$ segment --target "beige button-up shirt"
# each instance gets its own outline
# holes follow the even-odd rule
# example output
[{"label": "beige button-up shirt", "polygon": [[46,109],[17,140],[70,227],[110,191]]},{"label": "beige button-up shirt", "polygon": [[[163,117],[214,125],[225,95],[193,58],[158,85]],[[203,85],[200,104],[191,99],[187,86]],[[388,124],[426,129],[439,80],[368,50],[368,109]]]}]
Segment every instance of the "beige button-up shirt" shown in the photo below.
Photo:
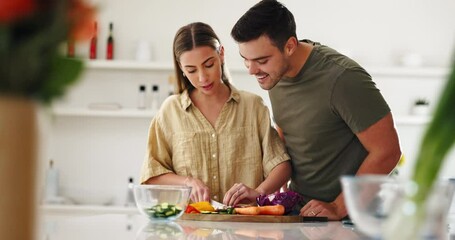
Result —
[{"label": "beige button-up shirt", "polygon": [[199,110],[192,102],[187,91],[167,98],[160,110],[151,122],[149,133],[147,154],[141,172],[141,183],[152,177],[167,173],[174,173],[181,176],[189,176],[200,179],[209,187],[212,199],[221,201],[228,190],[236,183],[243,183],[252,188],[256,188],[265,179],[272,169],[280,163],[290,159],[285,150],[284,146],[275,129],[271,127],[271,122],[268,109],[259,96],[243,91],[239,91],[231,85],[231,92],[230,97],[223,107],[214,128],[207,120]]}]

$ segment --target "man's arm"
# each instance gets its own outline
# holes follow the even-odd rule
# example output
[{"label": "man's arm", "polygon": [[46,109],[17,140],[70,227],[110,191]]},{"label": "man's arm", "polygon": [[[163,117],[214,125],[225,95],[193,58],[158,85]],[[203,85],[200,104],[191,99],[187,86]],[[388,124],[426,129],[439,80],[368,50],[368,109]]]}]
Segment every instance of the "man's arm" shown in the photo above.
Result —
[{"label": "man's arm", "polygon": [[[369,153],[357,172],[356,175],[369,174],[389,174],[397,164],[401,156],[401,152],[398,137],[398,135],[394,126],[392,114],[390,113],[377,122],[363,131],[356,134],[360,141],[368,152]],[[301,215],[308,216],[312,216],[316,215],[321,216],[326,216],[331,220],[339,220],[348,214],[344,201],[343,193],[341,193],[333,202],[327,203],[315,200],[312,200],[301,209]]]},{"label": "man's arm", "polygon": [[399,143],[398,135],[394,126],[392,115],[391,112],[380,120],[365,130],[357,134],[356,134],[360,141],[369,153],[357,172],[356,175],[369,174],[389,174],[397,164],[401,156],[401,151]]}]

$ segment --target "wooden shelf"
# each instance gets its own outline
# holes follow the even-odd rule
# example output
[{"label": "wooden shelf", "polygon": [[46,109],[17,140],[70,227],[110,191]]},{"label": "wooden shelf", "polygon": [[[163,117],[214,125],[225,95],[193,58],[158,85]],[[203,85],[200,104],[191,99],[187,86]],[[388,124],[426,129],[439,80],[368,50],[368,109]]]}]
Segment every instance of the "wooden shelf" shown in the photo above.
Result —
[{"label": "wooden shelf", "polygon": [[53,115],[61,117],[102,117],[125,118],[152,118],[156,112],[148,109],[144,110],[129,108],[124,108],[116,110],[102,110],[85,108],[57,107],[53,109]]}]

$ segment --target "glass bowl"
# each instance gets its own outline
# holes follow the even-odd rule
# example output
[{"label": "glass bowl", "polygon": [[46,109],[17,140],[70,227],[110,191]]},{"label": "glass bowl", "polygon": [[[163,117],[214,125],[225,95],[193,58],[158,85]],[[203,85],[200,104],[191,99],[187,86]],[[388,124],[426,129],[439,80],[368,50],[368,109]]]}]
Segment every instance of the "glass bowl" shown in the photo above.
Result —
[{"label": "glass bowl", "polygon": [[363,175],[361,176],[342,176],[341,180],[345,202],[349,215],[351,219],[359,230],[370,236],[380,236],[382,227],[384,220],[391,212],[396,204],[397,199],[399,199],[401,195],[398,182],[392,178],[381,175]]},{"label": "glass bowl", "polygon": [[[410,211],[415,211],[415,207],[409,200],[410,196],[414,195],[418,188],[417,184],[409,180],[398,179],[385,175],[362,175],[358,176],[341,176],[341,182],[346,206],[350,217],[357,229],[370,237],[377,238],[383,238],[386,232],[390,232],[391,224],[396,223],[397,215],[410,213]],[[447,213],[451,203],[454,189],[454,185],[446,181],[439,181],[432,190],[425,206],[425,221],[418,231],[418,236],[435,236],[446,230],[446,225]],[[408,223],[398,223],[403,230]]]},{"label": "glass bowl", "polygon": [[191,187],[176,185],[134,185],[133,190],[134,196],[137,207],[141,213],[152,221],[172,221],[180,217],[184,212],[188,204],[191,191]]}]

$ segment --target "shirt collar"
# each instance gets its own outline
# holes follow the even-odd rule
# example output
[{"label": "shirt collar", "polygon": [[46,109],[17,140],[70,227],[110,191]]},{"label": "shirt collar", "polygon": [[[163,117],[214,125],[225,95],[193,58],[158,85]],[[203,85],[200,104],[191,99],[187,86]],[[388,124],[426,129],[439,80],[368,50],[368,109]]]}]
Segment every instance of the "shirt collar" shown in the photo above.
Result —
[{"label": "shirt collar", "polygon": [[[189,109],[188,108],[192,103],[191,99],[189,95],[188,89],[185,89],[180,95],[180,101],[181,107],[185,110]],[[233,85],[229,84],[229,87],[231,90],[230,96],[227,101],[228,102],[232,100],[238,103],[240,100],[240,94],[239,92]]]}]

